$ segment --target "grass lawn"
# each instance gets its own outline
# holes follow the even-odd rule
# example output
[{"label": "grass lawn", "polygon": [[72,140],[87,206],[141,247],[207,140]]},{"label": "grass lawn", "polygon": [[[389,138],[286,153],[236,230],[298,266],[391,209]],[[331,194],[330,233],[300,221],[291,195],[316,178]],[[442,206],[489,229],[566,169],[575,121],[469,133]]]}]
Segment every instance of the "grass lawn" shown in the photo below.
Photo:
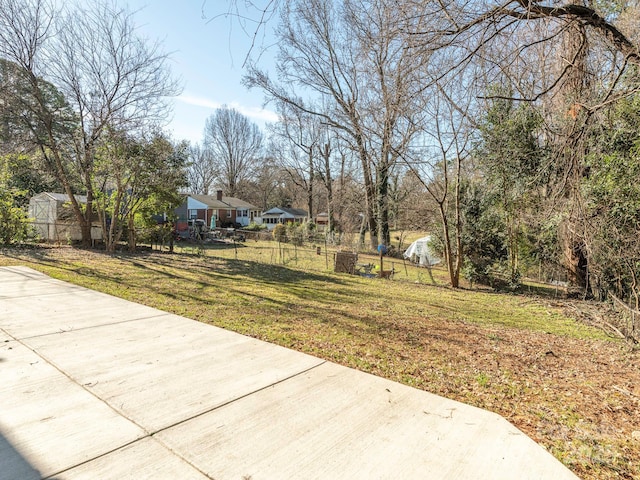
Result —
[{"label": "grass lawn", "polygon": [[[333,252],[316,254],[316,246],[301,248],[269,242],[247,242],[246,246],[211,246],[200,252],[186,247],[173,254],[152,252],[109,256],[103,253],[70,248],[0,249],[0,265],[26,265],[57,278],[295,349],[499,413],[552,452],[582,479],[640,478],[640,352],[566,315],[564,300],[473,290],[447,289],[444,271],[435,269],[432,281],[426,270],[408,266],[400,260],[385,259],[385,270],[393,264],[396,274],[393,281],[332,273]],[[378,258],[360,255],[359,262],[376,263]]]}]

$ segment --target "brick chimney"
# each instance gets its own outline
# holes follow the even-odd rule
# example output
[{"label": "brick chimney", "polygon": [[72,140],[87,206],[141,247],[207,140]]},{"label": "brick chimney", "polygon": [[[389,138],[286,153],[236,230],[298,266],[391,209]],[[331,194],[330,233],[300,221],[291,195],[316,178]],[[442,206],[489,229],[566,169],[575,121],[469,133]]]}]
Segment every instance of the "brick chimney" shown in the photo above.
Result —
[{"label": "brick chimney", "polygon": [[221,190],[217,190],[216,193],[216,198],[218,201],[222,201],[223,195],[223,191]]}]

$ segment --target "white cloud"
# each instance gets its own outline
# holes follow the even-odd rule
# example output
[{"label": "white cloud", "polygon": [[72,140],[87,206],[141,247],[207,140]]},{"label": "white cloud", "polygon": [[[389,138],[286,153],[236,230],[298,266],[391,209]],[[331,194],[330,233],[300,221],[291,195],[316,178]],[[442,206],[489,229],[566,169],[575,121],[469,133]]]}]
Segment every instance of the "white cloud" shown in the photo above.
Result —
[{"label": "white cloud", "polygon": [[[242,105],[237,102],[227,102],[226,105],[238,111],[247,117],[261,123],[268,122],[274,122],[278,120],[278,116],[275,112],[259,107],[254,107]],[[186,94],[183,94],[177,97],[177,100],[192,106],[210,109],[214,110],[221,107],[225,104],[203,97]]]},{"label": "white cloud", "polygon": [[186,94],[182,94],[176,98],[178,100],[189,105],[205,108],[216,109],[222,106],[222,104],[203,97],[199,97]]},{"label": "white cloud", "polygon": [[248,117],[258,121],[269,122],[275,122],[278,120],[278,116],[275,112],[263,108],[251,107],[246,107],[239,105],[230,105],[244,115]]}]

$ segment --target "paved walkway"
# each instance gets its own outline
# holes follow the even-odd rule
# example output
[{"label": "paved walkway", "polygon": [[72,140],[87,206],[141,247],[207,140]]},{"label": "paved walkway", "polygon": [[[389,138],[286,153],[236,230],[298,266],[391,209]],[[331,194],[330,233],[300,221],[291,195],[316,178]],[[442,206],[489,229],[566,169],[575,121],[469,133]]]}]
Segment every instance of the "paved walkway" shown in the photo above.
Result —
[{"label": "paved walkway", "polygon": [[538,445],[498,415],[309,356],[191,320],[58,281],[24,267],[0,267],[0,478],[22,480],[46,478],[67,479],[290,479],[575,479],[571,472]]}]

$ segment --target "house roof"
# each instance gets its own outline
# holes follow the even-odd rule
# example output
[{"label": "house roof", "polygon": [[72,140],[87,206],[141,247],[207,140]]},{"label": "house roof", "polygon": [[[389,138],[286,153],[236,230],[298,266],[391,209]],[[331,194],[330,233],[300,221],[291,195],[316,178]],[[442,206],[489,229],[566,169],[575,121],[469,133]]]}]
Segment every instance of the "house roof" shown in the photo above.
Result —
[{"label": "house roof", "polygon": [[298,218],[307,217],[307,213],[305,210],[286,207],[274,207],[263,213],[262,217],[267,216],[275,216],[273,217],[288,216]]},{"label": "house roof", "polygon": [[[45,192],[36,195],[32,198],[43,197],[47,197],[56,201],[65,202],[69,201],[69,196],[65,193]],[[74,195],[75,199],[80,203],[86,203],[87,199],[86,195]]]},{"label": "house roof", "polygon": [[187,196],[192,198],[206,205],[210,208],[217,209],[239,209],[237,208],[256,210],[258,208],[251,204],[235,197],[222,197],[222,200],[218,200],[216,195],[208,195],[188,194]]},{"label": "house roof", "polygon": [[281,208],[284,212],[297,217],[307,217],[308,213],[304,210],[300,209],[288,208]]},{"label": "house roof", "polygon": [[230,205],[235,208],[239,208],[253,210],[258,210],[258,207],[255,206],[243,200],[233,197],[224,197],[223,195],[222,199],[224,202]]},{"label": "house roof", "polygon": [[230,205],[222,201],[217,200],[216,196],[192,194],[188,194],[187,196],[192,198],[206,205],[210,208],[219,209],[227,209],[231,207]]}]

